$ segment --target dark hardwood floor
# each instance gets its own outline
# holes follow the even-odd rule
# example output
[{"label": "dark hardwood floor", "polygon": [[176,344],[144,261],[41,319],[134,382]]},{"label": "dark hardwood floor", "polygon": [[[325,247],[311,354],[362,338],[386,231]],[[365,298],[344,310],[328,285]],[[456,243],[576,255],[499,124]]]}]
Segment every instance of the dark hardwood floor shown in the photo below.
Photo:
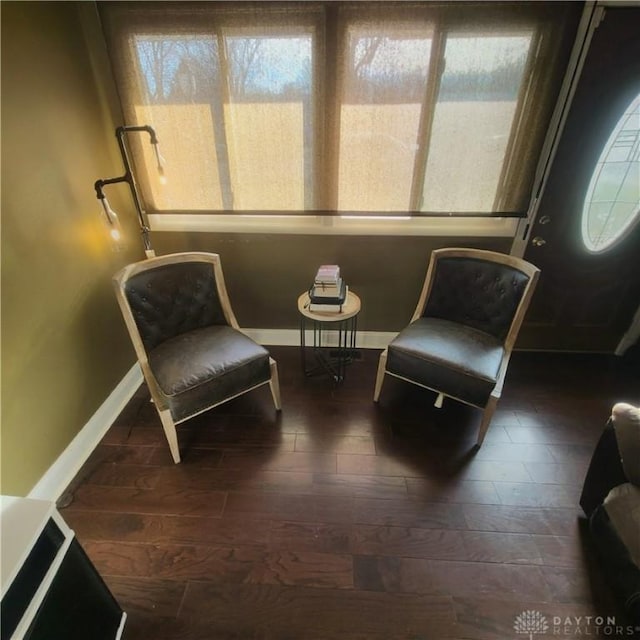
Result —
[{"label": "dark hardwood floor", "polygon": [[600,573],[578,503],[583,478],[594,446],[616,400],[640,404],[639,373],[621,361],[602,356],[514,353],[502,398],[482,449],[473,451],[481,412],[447,400],[440,411],[431,406],[435,395],[387,377],[379,406],[371,401],[379,351],[363,350],[338,388],[325,377],[306,378],[301,374],[298,348],[271,347],[279,364],[283,412],[275,414],[267,385],[178,427],[183,463],[173,465],[158,418],[142,386],[69,488],[62,514],[128,615],[125,640],[197,639],[324,640],[503,640],[530,636],[513,625],[524,611],[538,612],[547,619],[547,633],[532,633],[531,638],[597,636],[628,639],[628,633],[602,628],[586,616],[615,616],[619,625],[625,621]]}]

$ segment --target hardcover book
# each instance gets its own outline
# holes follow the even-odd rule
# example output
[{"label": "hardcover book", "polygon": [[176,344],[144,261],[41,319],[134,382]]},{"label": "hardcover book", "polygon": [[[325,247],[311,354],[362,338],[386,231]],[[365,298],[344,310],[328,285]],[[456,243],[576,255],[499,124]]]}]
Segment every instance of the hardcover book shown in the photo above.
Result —
[{"label": "hardcover book", "polygon": [[340,267],[337,265],[321,265],[318,269],[314,280],[314,284],[336,284],[340,277]]},{"label": "hardcover book", "polygon": [[344,297],[333,303],[328,303],[323,299],[319,302],[310,299],[308,310],[314,312],[335,313],[339,313],[341,312],[348,293],[348,286],[344,284]]},{"label": "hardcover book", "polygon": [[329,292],[322,292],[321,295],[317,295],[317,285],[314,285],[309,292],[309,296],[311,304],[336,305],[342,305],[346,299],[347,287],[346,283],[341,279],[341,285],[339,290],[335,289],[332,296]]},{"label": "hardcover book", "polygon": [[325,283],[314,284],[309,293],[310,297],[315,298],[339,298],[342,291],[344,282],[340,277],[337,283],[333,283],[329,284]]}]

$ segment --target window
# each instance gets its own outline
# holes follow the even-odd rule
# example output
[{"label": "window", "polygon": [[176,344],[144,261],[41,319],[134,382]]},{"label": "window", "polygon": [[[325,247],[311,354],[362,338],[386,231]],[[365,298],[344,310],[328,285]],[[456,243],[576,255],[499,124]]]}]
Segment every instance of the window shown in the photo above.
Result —
[{"label": "window", "polygon": [[605,251],[621,239],[637,220],[640,213],[640,96],[639,94],[625,110],[607,141],[594,170],[585,199],[582,217],[582,238],[587,249],[595,253]]},{"label": "window", "polygon": [[161,210],[237,210],[270,209],[305,210],[305,195],[312,196],[312,141],[306,138],[313,129],[313,106],[311,102],[311,35],[303,30],[233,29],[222,29],[217,37],[206,35],[136,34],[131,42],[138,73],[137,81],[142,98],[134,105],[136,122],[152,123],[162,142],[171,189],[161,189],[149,181],[154,208]]},{"label": "window", "polygon": [[564,60],[571,23],[571,3],[310,3],[111,3],[100,4],[103,21],[127,124],[149,124],[156,129],[166,161],[167,187],[154,181],[155,163],[148,146],[133,140],[135,163],[148,212],[160,214],[191,212],[225,213],[318,214],[398,216],[525,216],[536,164],[565,64],[549,65],[549,60]]}]

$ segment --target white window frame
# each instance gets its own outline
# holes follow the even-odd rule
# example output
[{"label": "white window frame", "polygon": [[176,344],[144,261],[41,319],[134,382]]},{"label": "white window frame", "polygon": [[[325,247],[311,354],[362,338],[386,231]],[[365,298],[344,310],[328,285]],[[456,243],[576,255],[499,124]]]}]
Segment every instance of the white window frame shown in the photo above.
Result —
[{"label": "white window frame", "polygon": [[214,214],[165,213],[148,215],[150,229],[155,232],[179,232],[256,233],[310,235],[367,235],[477,237],[514,237],[520,218],[494,217],[466,217],[458,215],[454,217],[413,218],[405,217],[374,217],[338,215],[286,215]]}]

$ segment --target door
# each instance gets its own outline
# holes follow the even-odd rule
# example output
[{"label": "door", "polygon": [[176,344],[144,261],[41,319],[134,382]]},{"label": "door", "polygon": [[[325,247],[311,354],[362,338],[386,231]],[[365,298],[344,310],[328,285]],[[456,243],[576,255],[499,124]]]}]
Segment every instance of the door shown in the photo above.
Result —
[{"label": "door", "polygon": [[[613,352],[630,324],[640,303],[640,224],[631,224],[609,248],[596,251],[588,249],[583,240],[583,210],[587,193],[594,194],[592,176],[602,174],[603,151],[623,116],[640,92],[640,7],[610,8],[605,9],[603,18],[594,33],[558,145],[524,257],[541,268],[540,280],[518,342],[518,348],[548,349],[552,350]],[[625,122],[624,140],[618,135],[618,142],[628,142],[625,183],[611,192],[624,192],[628,202],[630,190],[636,204],[628,205],[637,213],[639,202],[638,147],[640,143],[640,116],[629,116]],[[616,205],[599,203],[591,208],[596,215],[599,207],[601,219],[611,217]],[[586,226],[597,224],[597,216]],[[612,166],[607,169],[615,173],[617,168]],[[616,160],[615,155],[609,154],[609,160]]]}]

